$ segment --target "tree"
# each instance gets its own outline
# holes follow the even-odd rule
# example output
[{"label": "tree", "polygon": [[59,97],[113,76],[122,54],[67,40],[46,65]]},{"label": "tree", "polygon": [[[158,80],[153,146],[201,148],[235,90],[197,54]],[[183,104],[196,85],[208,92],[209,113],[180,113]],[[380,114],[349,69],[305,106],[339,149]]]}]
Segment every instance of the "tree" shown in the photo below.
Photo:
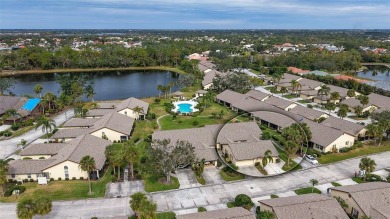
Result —
[{"label": "tree", "polygon": [[365,95],[361,95],[359,96],[358,97],[358,98],[360,102],[363,106],[367,105],[369,102],[369,97]]},{"label": "tree", "polygon": [[328,110],[328,114],[330,115],[330,112],[336,109],[336,104],[333,102],[329,102],[325,104],[325,109]]},{"label": "tree", "polygon": [[370,137],[374,138],[374,140],[375,144],[380,145],[384,132],[384,129],[378,124],[373,124],[373,123],[366,126],[367,131],[367,135]]},{"label": "tree", "polygon": [[139,210],[141,209],[141,205],[142,201],[147,199],[147,198],[144,193],[140,192],[137,192],[133,194],[129,197],[131,198],[129,204],[130,204],[130,208],[135,212],[136,216],[139,214]]},{"label": "tree", "polygon": [[89,193],[87,194],[92,194],[91,185],[90,176],[90,172],[96,169],[96,164],[94,158],[88,155],[85,156],[81,158],[79,166],[82,170],[87,172],[88,176],[89,188]]},{"label": "tree", "polygon": [[138,151],[137,150],[135,146],[131,141],[127,141],[124,145],[123,150],[123,154],[124,160],[128,162],[130,167],[131,178],[134,178],[134,164],[137,160],[139,157]]},{"label": "tree", "polygon": [[54,109],[54,103],[57,98],[56,95],[52,94],[54,93],[48,92],[43,96],[43,100],[44,98],[47,102],[49,109]]},{"label": "tree", "polygon": [[294,93],[298,94],[297,92],[299,88],[302,88],[302,86],[297,80],[293,80],[289,83],[291,83],[291,85],[293,92]]},{"label": "tree", "polygon": [[1,196],[5,195],[4,194],[4,187],[7,182],[6,176],[8,173],[8,169],[9,169],[8,167],[9,163],[8,165],[8,160],[0,159],[0,180]]},{"label": "tree", "polygon": [[94,103],[94,97],[96,93],[94,89],[94,83],[92,82],[86,86],[85,89],[85,95],[89,100],[90,98],[93,103]]},{"label": "tree", "polygon": [[258,213],[256,218],[259,219],[275,219],[276,217],[274,213],[270,211],[266,210],[265,211],[261,211]]},{"label": "tree", "polygon": [[353,107],[355,114],[359,117],[362,115],[363,111],[363,107],[360,105],[356,105],[358,106]]},{"label": "tree", "polygon": [[215,97],[214,93],[213,93],[209,91],[210,92],[208,92],[202,97],[202,101],[206,109],[208,106],[207,104],[214,101],[214,97]]},{"label": "tree", "polygon": [[17,146],[21,146],[23,150],[25,146],[26,146],[27,142],[25,139],[21,139],[20,143],[18,144],[17,145]]},{"label": "tree", "polygon": [[13,78],[1,77],[0,78],[0,96],[5,94],[3,93],[7,91],[8,91],[13,88],[16,82],[15,81]]},{"label": "tree", "polygon": [[270,90],[271,93],[277,93],[278,91],[276,86],[272,86]]},{"label": "tree", "polygon": [[34,91],[38,97],[38,94],[41,99],[41,93],[43,89],[42,85],[38,84],[34,86]]},{"label": "tree", "polygon": [[373,172],[375,170],[376,166],[376,165],[375,161],[370,158],[366,157],[365,157],[361,159],[359,165],[360,170],[364,170],[366,173],[364,176],[364,180],[365,182],[366,178],[367,173],[369,173]]},{"label": "tree", "polygon": [[330,95],[330,99],[334,101],[335,102],[338,100],[340,100],[340,94],[337,92],[331,92]]},{"label": "tree", "polygon": [[204,167],[205,159],[200,160],[202,161],[197,161],[193,163],[195,164],[192,164],[192,170],[194,171],[195,175],[200,176],[201,176],[201,175],[204,171]]},{"label": "tree", "polygon": [[13,123],[14,125],[16,124],[16,120],[17,118],[22,116],[17,110],[13,109],[9,109],[5,111],[3,117],[4,119],[11,118],[13,119]]},{"label": "tree", "polygon": [[320,97],[321,95],[321,99],[323,102],[323,97],[326,96],[328,96],[330,91],[330,88],[329,87],[325,85],[321,85],[321,86],[317,93]]},{"label": "tree", "polygon": [[196,160],[194,149],[190,143],[186,141],[177,141],[175,145],[171,145],[169,139],[165,139],[161,140],[154,140],[148,150],[149,165],[151,166],[150,170],[155,172],[158,174],[164,174],[166,177],[166,181],[170,184],[170,179],[171,172],[176,170],[177,168],[187,166]]},{"label": "tree", "polygon": [[16,211],[17,215],[18,218],[23,219],[32,219],[35,214],[36,214],[35,209],[35,204],[32,198],[25,198],[23,199],[22,199],[18,202]]},{"label": "tree", "polygon": [[144,109],[142,107],[138,106],[134,107],[132,110],[136,113],[137,117],[137,119],[140,119],[140,113],[144,113]]},{"label": "tree", "polygon": [[281,87],[280,91],[282,94],[283,97],[285,92],[286,94],[288,91],[289,90],[285,87]]},{"label": "tree", "polygon": [[46,215],[50,213],[52,209],[52,203],[51,199],[45,196],[40,196],[36,198],[34,208],[35,206],[35,213],[39,215]]},{"label": "tree", "polygon": [[46,133],[47,142],[49,142],[49,132],[52,132],[56,127],[55,121],[51,119],[48,119],[46,116],[42,115],[40,116],[39,116],[35,125],[35,129],[38,129],[38,127],[42,126],[42,132]]},{"label": "tree", "polygon": [[148,200],[149,199],[145,199],[141,200],[139,211],[139,218],[142,219],[157,219],[156,210],[157,212],[157,204],[153,202]]},{"label": "tree", "polygon": [[348,110],[342,107],[341,106],[337,113],[338,116],[342,119],[346,117],[347,115]]},{"label": "tree", "polygon": [[287,141],[285,146],[284,149],[287,154],[287,166],[290,166],[290,162],[291,158],[293,158],[297,152],[298,150],[298,145],[294,142],[290,140],[288,141]]},{"label": "tree", "polygon": [[270,150],[267,150],[264,154],[262,161],[263,167],[265,167],[268,163],[272,163],[273,162],[272,153]]},{"label": "tree", "polygon": [[353,89],[349,89],[347,92],[347,96],[350,97],[355,97],[356,93],[357,92]]},{"label": "tree", "polygon": [[310,182],[312,185],[312,194],[314,190],[314,189],[315,188],[313,187],[319,183],[318,180],[314,179],[311,179]]}]

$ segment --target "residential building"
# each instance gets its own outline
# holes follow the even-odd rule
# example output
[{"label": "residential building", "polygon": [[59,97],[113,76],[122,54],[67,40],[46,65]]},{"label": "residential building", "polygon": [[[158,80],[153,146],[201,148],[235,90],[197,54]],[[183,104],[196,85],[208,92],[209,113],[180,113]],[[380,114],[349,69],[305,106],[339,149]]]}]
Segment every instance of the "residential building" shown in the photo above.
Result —
[{"label": "residential building", "polygon": [[[136,98],[131,97],[121,102],[116,106],[115,111],[119,113],[135,119],[138,120],[138,119],[142,120],[146,118],[148,111],[149,104],[148,103],[143,101]],[[137,110],[138,107],[138,112]]]},{"label": "residential building", "polygon": [[365,216],[370,218],[381,219],[386,219],[390,218],[390,183],[382,182],[372,182],[368,183],[365,183],[354,185],[335,187],[331,189],[331,196],[335,197],[340,198],[347,203],[349,208],[345,209],[347,213],[351,215],[352,218],[361,218]]},{"label": "residential building", "polygon": [[368,95],[369,99],[369,104],[373,105],[379,108],[385,108],[390,110],[390,97],[385,96],[373,93],[372,93]]},{"label": "residential building", "polygon": [[332,128],[340,130],[346,133],[355,137],[355,141],[365,137],[367,131],[364,125],[359,124],[346,120],[338,118],[332,116],[328,116],[325,120],[321,122],[321,124]]},{"label": "residential building", "polygon": [[253,212],[247,210],[241,207],[234,207],[232,208],[222,209],[203,212],[192,213],[188,214],[178,215],[175,217],[178,219],[200,219],[198,218],[207,219],[256,219],[256,218]]},{"label": "residential building", "polygon": [[344,100],[343,101],[342,99],[341,104],[345,104],[348,105],[351,112],[355,112],[354,108],[358,106],[360,106],[362,107],[362,111],[363,113],[369,111],[367,112],[372,112],[378,109],[378,107],[370,103],[369,103],[366,105],[362,105],[358,99],[354,98],[349,98]]},{"label": "residential building", "polygon": [[275,214],[275,218],[280,219],[343,219],[347,219],[349,218],[340,205],[336,199],[328,196],[317,194],[306,194],[302,195],[296,196],[262,200],[259,201],[260,205],[260,211],[269,211]]}]

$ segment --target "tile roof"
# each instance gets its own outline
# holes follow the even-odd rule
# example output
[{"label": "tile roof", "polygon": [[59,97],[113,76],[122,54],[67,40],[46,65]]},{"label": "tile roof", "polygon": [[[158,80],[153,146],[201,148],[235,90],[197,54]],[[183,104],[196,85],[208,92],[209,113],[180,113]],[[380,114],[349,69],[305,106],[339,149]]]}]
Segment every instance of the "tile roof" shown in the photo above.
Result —
[{"label": "tile roof", "polygon": [[204,212],[193,213],[189,214],[179,215],[176,216],[177,219],[200,219],[198,218],[207,219],[256,219],[255,214],[241,207],[235,207],[233,208],[223,209]]},{"label": "tile roof", "polygon": [[248,112],[256,111],[260,110],[264,110],[269,109],[267,110],[272,110],[273,106],[270,105],[262,101],[260,101],[251,97],[246,97],[238,101],[232,102],[231,101],[231,106],[232,106],[241,110]]},{"label": "tile roof", "polygon": [[255,117],[260,118],[260,119],[278,126],[282,128],[284,128],[290,126],[296,122],[292,119],[286,116],[276,112],[266,111],[256,111],[251,114]]},{"label": "tile roof", "polygon": [[232,103],[239,101],[245,98],[245,95],[238,93],[234,91],[228,90],[224,90],[223,92],[219,93],[216,97],[216,99],[223,101],[223,102]]},{"label": "tile roof", "polygon": [[149,103],[143,101],[133,97],[132,97],[125,100],[124,100],[117,105],[116,110],[117,112],[127,108],[129,109],[133,109],[138,106],[139,108],[140,106],[143,110],[143,113],[146,114],[147,114],[149,105]]},{"label": "tile roof", "polygon": [[261,101],[265,98],[269,96],[270,96],[270,94],[264,93],[260,91],[256,90],[251,90],[249,91],[248,91],[245,95],[253,98],[257,100]]},{"label": "tile roof", "polygon": [[275,106],[279,108],[284,109],[295,103],[292,102],[287,100],[282,99],[277,97],[272,96],[263,101],[266,103],[274,106]]},{"label": "tile roof", "polygon": [[198,69],[202,72],[203,72],[207,70],[211,68],[205,66],[201,64],[198,64]]},{"label": "tile roof", "polygon": [[326,147],[344,134],[342,131],[323,125],[312,121],[305,118],[303,122],[307,124],[310,129],[312,133],[312,137],[311,142],[315,143],[322,146]]},{"label": "tile roof", "polygon": [[19,155],[23,156],[36,155],[53,155],[57,153],[60,149],[67,146],[67,143],[41,143],[37,144],[31,144],[29,145],[20,152]]},{"label": "tile roof", "polygon": [[262,132],[257,123],[255,122],[241,122],[237,123],[228,123],[223,126],[219,133],[217,137],[217,142],[221,144],[227,144],[241,142],[245,141],[246,142],[252,142],[259,141]]},{"label": "tile roof", "polygon": [[303,87],[308,87],[304,89],[311,88],[309,89],[314,89],[322,85],[324,83],[317,81],[314,80],[303,78],[302,79],[298,81],[302,86]]},{"label": "tile roof", "polygon": [[22,100],[22,97],[10,96],[0,96],[0,115],[4,114],[5,111],[9,109],[13,109],[17,103],[21,100]]},{"label": "tile roof", "polygon": [[63,126],[64,127],[90,127],[100,119],[97,118],[72,118],[66,122]]},{"label": "tile roof", "polygon": [[55,139],[59,139],[66,138],[64,139],[71,138],[75,138],[81,135],[90,133],[93,129],[91,128],[62,128],[58,130],[51,138]]},{"label": "tile roof", "polygon": [[92,130],[90,133],[97,131],[103,128],[107,128],[126,135],[130,135],[131,131],[132,131],[135,119],[122,114],[115,112],[111,112],[113,113],[107,114],[102,117],[92,126]]},{"label": "tile roof", "polygon": [[321,219],[347,219],[349,218],[339,204],[335,198],[329,197],[324,195],[316,194],[308,194],[304,195],[280,198],[264,200],[259,201],[260,203],[271,207],[276,215],[276,218],[285,219],[314,219],[312,218]]},{"label": "tile roof", "polygon": [[112,112],[115,112],[115,109],[91,109],[93,110],[89,110],[87,113],[87,116],[90,117],[100,117],[104,115],[108,114]]},{"label": "tile roof", "polygon": [[381,108],[386,108],[390,109],[390,97],[385,96],[373,93],[372,93],[368,95],[369,99],[369,103],[373,105],[377,106]]},{"label": "tile roof", "polygon": [[342,99],[341,104],[345,104],[352,108],[358,106],[366,107],[368,106],[364,106],[359,102],[361,101],[355,98],[349,98],[344,100],[343,101]]},{"label": "tile roof", "polygon": [[347,186],[343,186],[332,188],[332,190],[340,191],[344,192],[349,193],[356,202],[364,212],[365,214],[374,218],[373,214],[379,213],[384,218],[390,218],[390,183],[382,182],[373,182],[369,183],[365,183],[354,185]]},{"label": "tile roof", "polygon": [[32,174],[39,173],[48,165],[53,162],[53,160],[47,159],[40,159],[38,160],[13,160],[9,162],[8,170],[8,174]]},{"label": "tile roof", "polygon": [[98,106],[94,109],[112,109],[116,108],[116,106],[120,103],[118,102],[98,102],[97,105]]},{"label": "tile roof", "polygon": [[278,156],[279,154],[272,142],[271,140],[259,140],[261,141],[251,142],[230,143],[229,146],[235,159],[239,161],[242,160],[247,160],[259,158],[263,157],[266,151],[270,150],[272,152],[272,156]]},{"label": "tile roof", "polygon": [[212,70],[205,73],[205,75],[202,81],[202,86],[208,85],[208,84],[212,83],[213,79],[218,75],[222,75],[224,73],[214,70]]},{"label": "tile roof", "polygon": [[340,130],[353,136],[355,136],[361,131],[365,128],[365,126],[360,124],[355,123],[350,121],[345,120],[331,116],[330,115],[327,119],[320,123],[323,125],[336,129]]},{"label": "tile roof", "polygon": [[342,98],[348,97],[347,96],[348,89],[337,86],[331,85],[327,85],[330,89],[330,93],[334,92],[338,92]]},{"label": "tile roof", "polygon": [[293,108],[289,110],[289,112],[302,116],[311,120],[315,120],[317,118],[321,117],[321,116],[326,114],[326,113],[319,111],[318,111],[314,109],[310,109],[310,108],[299,105],[298,105]]}]

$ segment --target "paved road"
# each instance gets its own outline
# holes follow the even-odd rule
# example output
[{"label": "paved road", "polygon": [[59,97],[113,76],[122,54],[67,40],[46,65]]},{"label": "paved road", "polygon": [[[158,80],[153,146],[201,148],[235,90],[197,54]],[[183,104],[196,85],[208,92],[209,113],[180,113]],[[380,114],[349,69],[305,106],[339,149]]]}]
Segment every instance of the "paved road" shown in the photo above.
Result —
[{"label": "paved road", "polygon": [[[317,179],[321,185],[336,181],[344,180],[353,177],[354,173],[357,169],[360,158],[355,158],[333,164],[319,166],[295,172],[290,172],[278,176],[263,178],[253,178],[249,177],[245,180],[228,183],[230,182],[215,181],[216,184],[209,185],[162,192],[150,193],[149,197],[158,204],[158,211],[178,211],[195,208],[201,206],[224,206],[229,201],[233,200],[236,195],[244,193],[254,199],[263,197],[272,194],[286,193],[286,195],[293,195],[291,191],[297,188],[310,186],[309,180],[313,178]],[[76,201],[53,202],[53,212],[45,218],[90,218],[94,216],[104,217],[129,215],[131,212],[128,204],[129,198],[124,196],[123,198],[99,199],[92,199]],[[390,152],[383,153],[369,156],[376,161],[378,170],[390,167]],[[0,204],[0,212],[8,218],[16,218],[15,211],[15,204]]]},{"label": "paved road", "polygon": [[[21,138],[26,140],[28,144],[41,137],[45,133],[42,133],[42,129],[43,128],[39,127],[37,129],[33,129],[18,137],[7,140],[0,141],[0,159],[5,159],[19,149],[17,145],[21,142]],[[66,121],[65,114],[66,113],[61,113],[53,118],[54,122],[55,121],[56,125],[60,125]],[[74,112],[73,109],[71,109],[67,111],[67,119],[68,119],[74,116]]]}]

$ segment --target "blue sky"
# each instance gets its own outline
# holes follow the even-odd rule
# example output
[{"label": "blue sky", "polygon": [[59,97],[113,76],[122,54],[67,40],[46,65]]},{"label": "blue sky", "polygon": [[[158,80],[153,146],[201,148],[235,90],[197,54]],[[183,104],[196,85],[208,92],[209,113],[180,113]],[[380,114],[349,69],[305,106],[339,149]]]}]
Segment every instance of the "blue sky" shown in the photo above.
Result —
[{"label": "blue sky", "polygon": [[212,29],[390,29],[390,0],[268,0],[141,0],[137,1],[131,0],[0,0],[0,29],[96,29]]}]

